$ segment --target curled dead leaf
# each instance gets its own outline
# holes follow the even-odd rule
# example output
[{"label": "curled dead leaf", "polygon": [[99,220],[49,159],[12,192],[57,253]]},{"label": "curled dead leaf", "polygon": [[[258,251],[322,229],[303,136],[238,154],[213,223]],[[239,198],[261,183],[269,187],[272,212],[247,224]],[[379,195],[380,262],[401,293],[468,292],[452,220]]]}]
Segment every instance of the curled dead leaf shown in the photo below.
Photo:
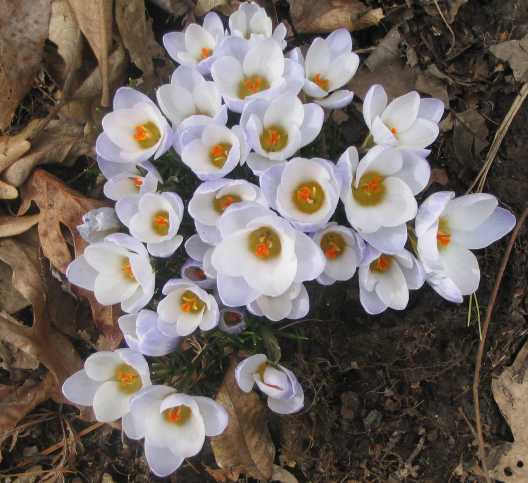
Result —
[{"label": "curled dead leaf", "polygon": [[345,28],[350,31],[356,31],[377,25],[384,16],[382,8],[371,9],[359,0],[320,0],[316,2],[308,0],[288,0],[290,5],[290,12],[293,25],[296,30],[301,33],[322,33],[331,32],[339,28]]},{"label": "curled dead leaf", "polygon": [[0,17],[2,21],[0,32],[0,87],[0,129],[7,128],[19,103],[29,90],[40,67],[44,44],[48,36],[48,30],[51,8],[51,0],[19,0],[15,1],[1,0],[0,5]]},{"label": "curled dead leaf", "polygon": [[490,51],[494,56],[503,61],[508,62],[513,72],[515,79],[520,82],[524,82],[528,81],[528,33],[521,40],[510,40],[490,47]]},{"label": "curled dead leaf", "polygon": [[4,171],[7,168],[14,162],[30,150],[31,144],[25,139],[19,139],[6,136],[0,140],[0,172]]},{"label": "curled dead leaf", "polygon": [[0,216],[0,238],[15,236],[25,232],[38,223],[39,215],[30,215],[17,217],[17,216]]},{"label": "curled dead leaf", "polygon": [[243,2],[236,0],[198,0],[196,4],[194,12],[196,16],[201,16],[205,15],[209,11],[214,9],[227,16],[237,10],[239,6]]},{"label": "curled dead leaf", "polygon": [[273,462],[275,455],[275,447],[271,439],[267,424],[267,414],[266,407],[255,392],[245,393],[238,387],[234,375],[237,362],[236,358],[232,358],[231,363],[216,397],[216,401],[226,408],[229,415],[229,423],[224,433],[212,439],[211,443],[217,464],[222,468],[234,472],[239,472],[260,480],[269,480],[273,473]]},{"label": "curled dead leaf", "polygon": [[18,196],[18,190],[13,186],[8,183],[5,182],[0,180],[0,199],[16,199]]}]

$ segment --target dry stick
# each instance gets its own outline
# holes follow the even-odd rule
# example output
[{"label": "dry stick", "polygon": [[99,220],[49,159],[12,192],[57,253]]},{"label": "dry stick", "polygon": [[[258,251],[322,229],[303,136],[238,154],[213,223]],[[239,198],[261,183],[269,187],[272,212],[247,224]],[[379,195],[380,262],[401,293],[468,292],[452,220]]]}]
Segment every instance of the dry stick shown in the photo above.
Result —
[{"label": "dry stick", "polygon": [[482,363],[487,335],[491,319],[491,317],[502,280],[508,262],[515,242],[522,227],[528,215],[528,207],[525,208],[511,236],[507,247],[502,259],[501,263],[488,304],[485,320],[483,326],[482,336],[476,358],[473,385],[473,394],[476,430],[478,437],[478,449],[482,467],[487,483],[491,483],[485,458],[484,436],[483,435],[480,410],[479,391],[481,367]]},{"label": "dry stick", "polygon": [[509,110],[495,134],[492,145],[488,153],[483,166],[477,176],[468,189],[466,193],[471,192],[478,183],[477,191],[481,192],[483,188],[488,173],[494,161],[503,140],[515,116],[528,96],[528,83],[524,83],[519,93],[513,102]]}]

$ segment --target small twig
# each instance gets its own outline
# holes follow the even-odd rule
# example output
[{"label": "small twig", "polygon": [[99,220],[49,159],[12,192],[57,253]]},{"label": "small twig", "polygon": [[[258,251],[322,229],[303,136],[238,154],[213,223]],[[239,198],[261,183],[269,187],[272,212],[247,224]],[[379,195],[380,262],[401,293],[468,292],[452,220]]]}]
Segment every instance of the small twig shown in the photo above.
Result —
[{"label": "small twig", "polygon": [[433,1],[438,12],[444,23],[451,35],[452,39],[450,47],[446,53],[446,56],[448,56],[454,47],[456,42],[456,39],[455,34],[453,30],[447,21],[439,5],[437,0],[433,0]]},{"label": "small twig", "polygon": [[484,164],[477,176],[468,189],[466,193],[471,192],[477,185],[477,191],[481,193],[489,171],[495,159],[504,138],[514,118],[528,96],[528,83],[524,83],[519,93],[513,102],[509,110],[495,134],[492,145],[486,157]]},{"label": "small twig", "polygon": [[502,259],[492,292],[489,299],[480,342],[476,358],[473,385],[473,396],[476,428],[478,439],[478,449],[482,467],[487,483],[491,483],[485,458],[485,445],[482,427],[480,410],[479,391],[481,369],[487,336],[492,314],[501,284],[514,244],[523,225],[528,215],[528,207],[526,207],[523,212],[511,236],[507,247]]}]

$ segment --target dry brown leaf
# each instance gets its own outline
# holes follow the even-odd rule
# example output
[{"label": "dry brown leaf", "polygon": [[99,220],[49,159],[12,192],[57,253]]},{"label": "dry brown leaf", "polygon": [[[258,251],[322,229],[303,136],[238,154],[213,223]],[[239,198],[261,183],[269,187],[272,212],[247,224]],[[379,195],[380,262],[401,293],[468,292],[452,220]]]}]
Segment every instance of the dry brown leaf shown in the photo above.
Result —
[{"label": "dry brown leaf", "polygon": [[51,7],[51,0],[0,0],[0,18],[2,19],[0,31],[0,90],[2,94],[0,98],[0,129],[8,128],[17,105],[29,90],[40,67],[44,43],[48,35],[48,29]]},{"label": "dry brown leaf", "polygon": [[88,154],[92,152],[94,143],[94,134],[90,132],[85,133],[85,126],[64,120],[52,120],[33,141],[30,151],[7,168],[2,175],[4,181],[16,187],[21,186],[36,166],[45,164],[54,163],[58,164],[76,160],[79,156]]},{"label": "dry brown leaf", "polygon": [[288,0],[290,5],[290,12],[293,25],[296,30],[301,33],[324,33],[333,31],[339,28],[345,28],[351,31],[355,31],[367,28],[378,24],[384,16],[382,8],[371,9],[358,0],[319,0],[316,2],[309,0]]},{"label": "dry brown leaf", "polygon": [[18,196],[18,190],[13,186],[8,183],[5,182],[0,180],[0,199],[16,199]]},{"label": "dry brown leaf", "polygon": [[269,480],[273,473],[273,462],[275,455],[275,447],[271,439],[267,424],[267,413],[266,408],[256,392],[244,393],[237,385],[234,374],[237,363],[236,358],[232,358],[231,363],[216,397],[216,401],[225,407],[229,415],[229,423],[224,433],[212,439],[211,443],[217,464],[222,468],[235,472],[239,472],[260,480]]},{"label": "dry brown leaf", "polygon": [[19,139],[12,137],[4,136],[0,141],[0,172],[4,171],[8,167],[14,162],[30,150],[31,144],[25,139]]},{"label": "dry brown leaf", "polygon": [[299,483],[297,478],[284,468],[277,465],[273,465],[272,481],[276,481],[282,483]]},{"label": "dry brown leaf", "polygon": [[237,0],[198,0],[195,7],[194,13],[198,16],[202,16],[211,10],[214,9],[227,16],[236,11],[242,2]]},{"label": "dry brown leaf", "polygon": [[81,31],[88,41],[97,59],[100,68],[102,87],[102,93],[101,104],[108,107],[110,103],[109,80],[109,62],[108,57],[111,49],[112,41],[112,18],[113,0],[68,0]]},{"label": "dry brown leaf", "polygon": [[189,8],[188,4],[183,0],[151,0],[152,2],[172,15],[177,17],[185,14],[188,12]]},{"label": "dry brown leaf", "polygon": [[0,238],[3,238],[18,235],[28,230],[33,226],[38,223],[39,215],[31,215],[16,217],[18,216],[6,216],[0,215]]},{"label": "dry brown leaf", "polygon": [[456,115],[453,134],[453,145],[456,157],[460,163],[465,165],[480,159],[480,153],[488,146],[487,138],[489,134],[489,130],[487,126],[486,120],[477,110],[469,110]]},{"label": "dry brown leaf", "polygon": [[8,313],[13,314],[29,306],[31,304],[12,286],[12,269],[6,264],[0,261],[0,310]]},{"label": "dry brown leaf", "polygon": [[58,52],[64,63],[63,69],[60,73],[60,78],[63,82],[80,66],[82,58],[81,54],[82,46],[82,39],[81,32],[70,7],[67,0],[54,0],[52,6],[50,23],[49,24],[49,40],[53,42],[57,45]]},{"label": "dry brown leaf", "polygon": [[515,79],[519,82],[524,82],[528,81],[528,33],[520,40],[510,40],[490,47],[490,52],[502,61],[508,62],[513,72]]},{"label": "dry brown leaf", "polygon": [[504,370],[501,375],[492,380],[492,390],[494,398],[502,414],[510,427],[514,439],[514,443],[506,442],[492,449],[488,459],[489,474],[493,479],[515,483],[525,483],[528,479],[528,378],[527,374],[528,364],[528,342],[521,350],[512,365]]},{"label": "dry brown leaf", "polygon": [[[40,217],[38,225],[39,238],[44,256],[49,259],[52,265],[64,274],[72,258],[69,248],[61,229],[62,224],[69,230],[72,237],[75,256],[81,255],[87,244],[80,236],[76,228],[81,222],[82,217],[87,211],[107,205],[106,203],[86,197],[68,187],[59,179],[43,170],[37,169],[22,189],[22,203],[19,210],[19,214],[25,214],[33,201],[40,210]],[[110,307],[104,307],[97,303],[91,292],[76,288],[77,292],[89,301],[94,321],[104,337],[98,344],[99,348],[114,348],[119,345],[122,335],[116,324],[117,315],[117,309]]]}]

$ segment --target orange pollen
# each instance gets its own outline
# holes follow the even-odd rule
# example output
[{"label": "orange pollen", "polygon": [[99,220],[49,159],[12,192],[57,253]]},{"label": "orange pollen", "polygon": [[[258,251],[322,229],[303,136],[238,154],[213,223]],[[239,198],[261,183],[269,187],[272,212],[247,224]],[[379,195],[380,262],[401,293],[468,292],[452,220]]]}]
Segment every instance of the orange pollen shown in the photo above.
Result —
[{"label": "orange pollen", "polygon": [[397,128],[393,127],[390,129],[391,133],[395,135],[397,132]]},{"label": "orange pollen", "polygon": [[338,255],[341,250],[334,242],[330,242],[327,248],[324,253],[326,257],[333,260],[337,258]]},{"label": "orange pollen", "polygon": [[314,76],[313,81],[320,87],[324,90],[328,90],[329,85],[329,81],[328,80],[321,77],[321,73],[320,75],[319,73]]},{"label": "orange pollen", "polygon": [[149,132],[144,126],[145,125],[139,125],[135,127],[134,139],[137,141],[143,141],[147,140],[151,136]]},{"label": "orange pollen", "polygon": [[224,209],[226,209],[232,204],[236,201],[235,198],[230,195],[228,195],[223,199],[221,203],[221,207]]},{"label": "orange pollen", "polygon": [[255,254],[259,257],[265,257],[269,256],[270,251],[267,243],[258,243],[255,249]]},{"label": "orange pollen", "polygon": [[175,408],[171,408],[167,413],[167,417],[171,422],[176,423],[180,422],[182,418],[182,411],[181,407],[177,407]]},{"label": "orange pollen", "polygon": [[261,83],[262,83],[261,79],[257,77],[258,78],[244,80],[244,85],[248,91],[255,93],[259,91],[261,87]]},{"label": "orange pollen", "polygon": [[312,193],[309,187],[305,186],[303,186],[297,190],[297,198],[301,201],[308,203],[311,201],[313,201],[311,195]]},{"label": "orange pollen", "polygon": [[387,270],[390,267],[391,263],[391,259],[382,255],[378,258],[378,259],[376,263],[378,270],[383,271]]},{"label": "orange pollen", "polygon": [[137,176],[133,178],[133,183],[135,187],[139,189],[143,184],[143,182],[144,182],[142,178],[138,176]]},{"label": "orange pollen", "polygon": [[129,372],[122,371],[118,371],[116,377],[118,380],[120,382],[127,385],[134,383],[137,378],[137,375]]},{"label": "orange pollen", "polygon": [[437,241],[441,246],[445,247],[449,245],[451,236],[450,234],[444,233],[440,231],[438,231],[437,236]]},{"label": "orange pollen", "polygon": [[124,276],[130,280],[135,280],[134,274],[133,274],[131,266],[130,261],[126,260],[122,265],[121,269]]},{"label": "orange pollen", "polygon": [[212,49],[205,47],[201,49],[201,59],[205,59],[211,56],[212,53]]},{"label": "orange pollen", "polygon": [[189,313],[193,308],[193,304],[189,302],[186,302],[181,305],[182,312]]},{"label": "orange pollen", "polygon": [[363,186],[364,190],[370,193],[376,193],[380,191],[381,190],[381,186],[380,186],[382,179],[380,176],[374,176],[368,183]]},{"label": "orange pollen", "polygon": [[280,142],[281,138],[281,134],[277,131],[273,129],[270,129],[268,132],[269,144],[273,145],[277,145]]},{"label": "orange pollen", "polygon": [[220,157],[225,155],[225,147],[224,149],[221,145],[217,144],[218,145],[214,145],[211,149],[211,153],[213,157]]},{"label": "orange pollen", "polygon": [[168,218],[164,215],[156,215],[153,220],[154,224],[158,225],[159,226],[166,226],[170,223],[169,222]]}]

